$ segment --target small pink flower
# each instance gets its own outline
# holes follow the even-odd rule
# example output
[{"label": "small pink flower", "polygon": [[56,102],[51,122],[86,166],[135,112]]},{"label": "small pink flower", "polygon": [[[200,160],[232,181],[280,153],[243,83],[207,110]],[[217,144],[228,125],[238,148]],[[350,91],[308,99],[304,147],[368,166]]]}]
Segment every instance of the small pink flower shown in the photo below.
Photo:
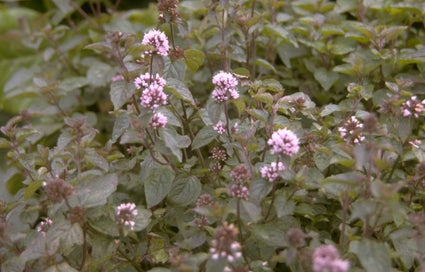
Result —
[{"label": "small pink flower", "polygon": [[282,162],[273,162],[269,165],[271,166],[263,166],[261,169],[261,175],[262,177],[270,182],[274,182],[279,176],[279,172],[285,170],[285,168]]},{"label": "small pink flower", "polygon": [[318,248],[314,251],[313,258],[313,272],[344,272],[348,271],[349,267],[349,262],[341,259],[340,258],[338,251],[334,246],[330,245],[326,245]]},{"label": "small pink flower", "polygon": [[271,147],[272,145],[271,154],[280,153],[285,154],[289,156],[291,156],[295,154],[299,151],[299,140],[296,134],[289,130],[285,128],[274,132],[271,137],[267,142]]},{"label": "small pink flower", "polygon": [[160,127],[164,128],[166,125],[168,121],[167,117],[161,113],[159,112],[157,113],[156,113],[151,117],[150,124],[154,129],[156,129]]},{"label": "small pink flower", "polygon": [[235,123],[232,128],[231,131],[232,129],[232,133],[237,133],[239,131],[238,124],[239,123]]},{"label": "small pink flower", "polygon": [[133,230],[135,225],[135,220],[134,222],[135,217],[139,214],[134,203],[124,203],[119,205],[116,209],[115,217],[118,223],[125,226],[129,226],[131,230]]},{"label": "small pink flower", "polygon": [[153,83],[149,85],[150,86],[143,90],[141,97],[141,105],[152,110],[159,107],[159,106],[167,104],[167,96],[163,91],[163,86],[160,85],[154,82]]},{"label": "small pink flower", "polygon": [[41,221],[39,225],[37,226],[36,231],[40,233],[44,236],[46,236],[47,231],[48,231],[52,224],[53,223],[51,219],[50,218],[46,218],[42,221]]},{"label": "small pink flower", "polygon": [[115,76],[110,80],[113,82],[119,81],[123,81],[124,79],[125,78],[121,75],[119,74]]},{"label": "small pink flower", "polygon": [[425,103],[425,99],[421,101],[417,99],[417,96],[412,96],[410,99],[402,104],[402,113],[404,117],[406,117],[412,115],[416,118],[418,118],[420,113],[425,112],[425,106],[424,108]]},{"label": "small pink flower", "polygon": [[223,123],[221,122],[223,121],[219,121],[213,128],[218,134],[224,134],[225,132],[225,128]]},{"label": "small pink flower", "polygon": [[416,139],[414,140],[409,141],[409,144],[415,148],[419,148],[422,142],[421,140]]},{"label": "small pink flower", "polygon": [[138,89],[143,88],[148,88],[151,83],[156,84],[159,86],[164,87],[166,84],[166,80],[157,74],[156,75],[155,77],[151,77],[150,73],[146,73],[142,75],[141,75],[134,80],[135,87]]},{"label": "small pink flower", "polygon": [[154,47],[155,51],[154,52],[150,51],[144,52],[147,54],[157,53],[158,55],[167,56],[168,54],[169,48],[169,44],[168,39],[164,32],[157,30],[153,29],[144,35],[142,42],[143,45],[149,45]]}]

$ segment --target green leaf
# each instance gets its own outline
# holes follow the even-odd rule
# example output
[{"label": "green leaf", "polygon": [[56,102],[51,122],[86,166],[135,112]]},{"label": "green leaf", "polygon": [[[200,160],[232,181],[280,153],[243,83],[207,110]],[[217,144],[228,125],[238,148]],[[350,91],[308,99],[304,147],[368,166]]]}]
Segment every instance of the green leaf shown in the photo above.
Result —
[{"label": "green leaf", "polygon": [[400,258],[406,268],[409,269],[413,266],[415,258],[413,252],[418,251],[415,239],[412,238],[412,234],[413,230],[410,228],[402,228],[404,229],[399,229],[390,234],[390,237],[395,249],[397,254]]},{"label": "green leaf", "polygon": [[7,259],[1,266],[1,271],[10,272],[23,272],[25,268],[25,261],[23,258],[19,257],[14,257]]},{"label": "green leaf", "polygon": [[166,90],[173,94],[174,96],[187,102],[194,106],[195,105],[195,101],[194,100],[191,92],[184,83],[176,79],[172,78],[167,78],[167,83],[165,87],[165,91]]},{"label": "green leaf", "polygon": [[194,149],[198,149],[212,142],[217,136],[217,134],[211,126],[206,126],[199,130],[198,132],[194,138],[192,144],[191,148]]},{"label": "green leaf", "polygon": [[254,223],[255,223],[261,220],[262,218],[261,210],[260,206],[257,205],[251,202],[243,200],[242,199],[240,204],[241,206],[241,216],[245,222]]},{"label": "green leaf", "polygon": [[86,78],[84,77],[67,77],[61,81],[58,86],[58,88],[62,90],[61,94],[67,94],[67,93],[76,89],[79,89],[89,84]]},{"label": "green leaf", "polygon": [[149,272],[170,272],[171,270],[167,268],[158,267],[156,268],[154,268],[147,271]]},{"label": "green leaf", "polygon": [[269,245],[270,246],[282,247],[286,247],[288,244],[285,237],[286,237],[285,233],[278,224],[268,224],[264,225],[253,225],[251,229],[252,233],[253,236]]},{"label": "green leaf", "polygon": [[10,146],[10,142],[4,138],[1,138],[0,136],[0,148],[9,148]]},{"label": "green leaf", "polygon": [[251,183],[250,188],[250,198],[255,204],[259,205],[264,198],[264,197],[268,195],[272,189],[272,183],[269,182],[263,179],[256,179]]},{"label": "green leaf", "polygon": [[254,61],[254,65],[255,64],[257,65],[273,71],[275,73],[277,73],[277,71],[273,65],[271,63],[264,59],[258,58]]},{"label": "green leaf", "polygon": [[168,200],[173,203],[180,206],[186,206],[191,204],[196,201],[201,192],[202,188],[201,184],[199,180],[196,176],[190,176],[188,177],[182,176],[177,177],[173,184],[171,191],[168,196]]},{"label": "green leaf", "polygon": [[334,197],[339,199],[340,196],[342,192],[349,190],[358,185],[360,181],[364,178],[363,175],[357,172],[347,172],[345,173],[333,175],[324,179],[322,182],[322,189],[327,193],[328,193]]},{"label": "green leaf", "polygon": [[16,173],[12,175],[5,181],[5,186],[8,192],[12,195],[16,194],[23,186],[23,182],[24,178],[20,173]]},{"label": "green leaf", "polygon": [[26,200],[30,199],[35,193],[42,185],[42,181],[35,181],[31,183],[25,188],[24,199]]},{"label": "green leaf", "polygon": [[326,105],[323,109],[320,114],[322,118],[323,117],[329,115],[336,111],[339,111],[340,109],[339,105],[331,104],[327,104],[329,105]]},{"label": "green leaf", "polygon": [[165,58],[164,61],[164,76],[167,80],[168,81],[170,79],[181,80],[179,81],[184,80],[186,71],[186,65],[184,61],[180,59],[178,60],[170,60],[169,58]]},{"label": "green leaf", "polygon": [[114,74],[115,73],[113,68],[109,65],[105,63],[99,61],[95,61],[89,68],[87,72],[87,80],[92,86],[97,87],[103,87],[107,86],[107,85]]},{"label": "green leaf", "polygon": [[51,266],[45,271],[48,272],[77,272],[79,271],[75,269],[68,264],[69,263],[64,262],[63,263]]},{"label": "green leaf", "polygon": [[155,235],[150,237],[149,248],[149,253],[152,258],[153,263],[164,263],[168,261],[169,260],[169,256],[167,252],[165,250],[165,241],[161,236]]},{"label": "green leaf", "polygon": [[182,135],[178,134],[175,128],[169,127],[167,127],[161,130],[160,129],[160,134],[165,143],[165,144],[177,158],[181,163],[182,159],[182,154],[180,149],[185,148],[189,146],[191,142],[190,137],[186,135]]},{"label": "green leaf", "polygon": [[318,169],[322,171],[327,168],[330,164],[331,162],[331,158],[330,151],[326,148],[322,148],[324,147],[317,149],[313,156],[314,161]]},{"label": "green leaf", "polygon": [[135,92],[135,88],[134,84],[125,82],[124,80],[119,80],[111,83],[110,93],[110,97],[112,102],[114,106],[114,110],[118,110],[119,109],[126,103],[127,103],[134,93]]},{"label": "green leaf", "polygon": [[328,71],[324,68],[319,68],[314,71],[314,76],[317,81],[318,81],[325,91],[328,91],[332,86],[339,78],[339,76],[336,72],[330,71]]},{"label": "green leaf", "polygon": [[89,148],[91,149],[86,149],[84,155],[84,161],[93,165],[94,166],[98,167],[104,171],[107,172],[109,169],[109,165],[107,160],[103,157],[97,153],[95,149]]},{"label": "green leaf", "polygon": [[148,226],[151,221],[152,212],[149,210],[139,207],[137,207],[138,214],[137,215],[134,220],[135,224],[134,229],[134,231],[139,231],[143,230]]},{"label": "green leaf", "polygon": [[273,101],[274,100],[272,95],[269,93],[258,93],[252,96],[252,98],[256,100],[267,104],[268,105],[272,105]]},{"label": "green leaf", "polygon": [[167,195],[170,191],[172,187],[175,174],[170,168],[163,166],[159,166],[152,169],[149,173],[145,181],[144,180],[145,195],[147,203],[147,207],[151,208],[161,202]]},{"label": "green leaf", "polygon": [[112,193],[116,191],[117,186],[118,182],[118,178],[116,174],[108,174],[108,175],[96,177],[92,179],[91,178],[83,181],[78,184],[74,191],[74,194],[70,198],[70,203],[75,202],[82,206],[87,208],[92,207],[103,205],[107,204],[107,199]]},{"label": "green leaf", "polygon": [[184,59],[188,68],[193,72],[195,72],[203,63],[205,58],[205,54],[201,51],[196,49],[188,49],[184,51]]},{"label": "green leaf", "polygon": [[101,41],[103,42],[98,42],[86,45],[84,48],[85,49],[93,50],[94,51],[99,54],[107,54],[111,53],[112,49],[112,47],[109,43],[105,42]]},{"label": "green leaf", "polygon": [[368,272],[386,272],[391,271],[391,262],[389,254],[385,244],[364,238],[359,241],[352,241],[350,244],[349,251],[357,255],[363,267]]},{"label": "green leaf", "polygon": [[287,196],[285,195],[279,194],[276,198],[274,203],[274,207],[276,211],[278,218],[289,215],[293,215],[295,208],[295,202],[291,201],[288,201]]},{"label": "green leaf", "polygon": [[295,47],[298,47],[298,44],[296,39],[293,35],[293,34],[283,27],[278,25],[267,24],[264,28],[264,31],[266,35],[275,35],[280,38],[290,43]]},{"label": "green leaf", "polygon": [[129,128],[130,124],[130,120],[127,114],[125,113],[119,113],[114,123],[111,139],[112,143],[115,143],[122,134]]}]

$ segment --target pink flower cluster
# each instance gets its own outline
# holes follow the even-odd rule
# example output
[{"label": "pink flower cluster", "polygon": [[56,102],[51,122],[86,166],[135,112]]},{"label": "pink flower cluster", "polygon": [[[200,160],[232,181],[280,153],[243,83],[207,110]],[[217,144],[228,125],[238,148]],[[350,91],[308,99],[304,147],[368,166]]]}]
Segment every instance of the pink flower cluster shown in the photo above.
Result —
[{"label": "pink flower cluster", "polygon": [[343,138],[347,141],[351,141],[355,143],[359,143],[363,141],[365,138],[361,132],[362,127],[363,129],[363,125],[355,116],[351,116],[351,117],[343,126],[338,128],[338,130],[342,138]]},{"label": "pink flower cluster", "polygon": [[142,75],[141,75],[134,80],[135,87],[138,89],[143,88],[148,88],[151,84],[151,80],[152,82],[152,84],[156,84],[163,87],[164,86],[166,85],[166,82],[164,78],[162,78],[157,72],[156,76],[151,78],[151,77],[150,73],[146,73]]},{"label": "pink flower cluster", "polygon": [[424,108],[425,103],[425,99],[421,101],[417,99],[417,96],[412,96],[410,99],[402,104],[402,113],[404,117],[410,116],[412,115],[416,118],[418,118],[420,113],[425,112],[425,106]]},{"label": "pink flower cluster", "polygon": [[349,262],[341,259],[340,258],[338,251],[334,246],[330,245],[326,245],[318,248],[314,251],[313,258],[313,272],[344,272],[348,271],[350,266]]},{"label": "pink flower cluster", "polygon": [[145,45],[153,46],[155,49],[155,52],[149,51],[144,52],[147,54],[153,54],[154,52],[160,55],[164,56],[168,56],[169,46],[168,38],[167,37],[164,32],[157,30],[153,29],[146,33],[145,34],[142,41],[142,44]]},{"label": "pink flower cluster", "polygon": [[249,191],[247,187],[242,184],[234,184],[230,186],[230,195],[235,198],[243,199],[244,200],[248,200],[249,195]]},{"label": "pink flower cluster", "polygon": [[133,230],[135,225],[135,223],[134,219],[138,214],[138,212],[134,203],[124,203],[119,205],[116,209],[115,217],[117,221],[120,225],[129,226],[131,230]]},{"label": "pink flower cluster", "polygon": [[220,121],[212,128],[219,134],[224,134],[226,130],[225,131],[225,127],[222,121]]},{"label": "pink flower cluster", "polygon": [[152,110],[158,108],[159,106],[167,104],[167,96],[164,92],[163,89],[166,83],[165,79],[164,79],[157,74],[155,78],[154,77],[149,85],[149,74],[139,76],[134,82],[137,87],[146,87],[142,92],[141,97],[141,105]]},{"label": "pink flower cluster", "polygon": [[223,72],[225,71],[221,71],[215,75],[212,80],[212,82],[215,86],[215,88],[212,93],[212,97],[215,101],[220,102],[224,102],[230,99],[238,99],[239,97],[239,93],[236,87],[238,83],[237,79],[231,73]]},{"label": "pink flower cluster", "polygon": [[299,151],[299,140],[296,134],[290,130],[289,130],[285,128],[274,132],[271,137],[267,142],[272,148],[271,150],[271,154],[277,154],[281,153],[286,155],[291,156],[295,154]]},{"label": "pink flower cluster", "polygon": [[210,249],[211,256],[213,260],[217,260],[221,258],[226,259],[229,263],[233,263],[236,260],[242,258],[241,245],[236,240],[236,235],[238,234],[238,230],[233,224],[229,225],[225,221],[222,226],[216,231],[215,238],[211,242],[212,247]]},{"label": "pink flower cluster", "polygon": [[279,172],[285,170],[285,168],[282,162],[273,162],[269,165],[271,166],[263,166],[261,169],[261,175],[262,177],[270,182],[274,182],[279,176]]},{"label": "pink flower cluster", "polygon": [[167,117],[161,113],[159,112],[157,113],[156,113],[151,117],[150,124],[154,129],[156,129],[160,127],[164,128],[166,125],[168,121]]}]

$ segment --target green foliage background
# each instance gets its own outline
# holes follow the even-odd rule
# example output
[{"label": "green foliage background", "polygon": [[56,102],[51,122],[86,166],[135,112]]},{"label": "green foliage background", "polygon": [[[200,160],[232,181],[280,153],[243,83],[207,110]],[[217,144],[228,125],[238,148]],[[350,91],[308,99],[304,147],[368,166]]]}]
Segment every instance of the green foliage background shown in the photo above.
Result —
[{"label": "green foliage background", "polygon": [[[209,250],[214,235],[224,222],[235,224],[242,236],[244,258],[233,271],[311,271],[312,253],[321,243],[337,246],[343,258],[350,261],[352,271],[423,271],[425,264],[425,216],[424,212],[425,170],[424,116],[403,116],[401,108],[413,95],[425,99],[425,4],[419,0],[353,0],[289,1],[267,0],[182,0],[178,5],[179,18],[177,22],[159,24],[156,1],[124,1],[117,8],[114,1],[53,1],[4,2],[0,6],[0,119],[3,124],[0,145],[2,153],[0,224],[1,236],[0,259],[2,271],[219,271],[227,264],[211,258]],[[184,58],[157,57],[152,68],[167,80],[166,91],[171,102],[161,110],[170,120],[151,140],[146,136],[151,112],[137,110],[132,98],[140,96],[132,81],[149,70],[149,61],[141,56],[147,48],[141,45],[143,34],[157,26],[184,51]],[[283,159],[287,169],[274,185],[260,177],[260,167],[276,160],[266,143],[272,132],[283,127],[293,130],[301,140],[300,152],[294,157]],[[212,76],[220,70],[228,70],[239,76],[241,97],[223,107],[211,100]],[[252,168],[249,200],[237,200],[229,195],[230,173],[239,163]],[[57,175],[74,188],[66,202],[51,203],[41,185]],[[121,230],[114,218],[115,206],[125,202],[135,202],[138,210],[135,231]],[[355,130],[366,138],[359,145],[341,137],[338,130],[353,115],[364,123],[363,129]],[[211,149],[216,146],[226,149],[227,157],[218,173],[212,172]],[[227,117],[239,126],[239,132],[219,136],[212,127]],[[305,244],[296,247],[287,236],[289,228],[300,228],[305,234]],[[206,193],[213,195],[215,205],[204,209],[195,208],[198,197]],[[53,225],[44,237],[35,229],[45,217],[53,218]],[[73,207],[82,207],[87,214],[83,221],[73,222],[69,217]],[[208,224],[200,228],[193,220],[208,217]],[[125,80],[112,80],[117,74]]]}]

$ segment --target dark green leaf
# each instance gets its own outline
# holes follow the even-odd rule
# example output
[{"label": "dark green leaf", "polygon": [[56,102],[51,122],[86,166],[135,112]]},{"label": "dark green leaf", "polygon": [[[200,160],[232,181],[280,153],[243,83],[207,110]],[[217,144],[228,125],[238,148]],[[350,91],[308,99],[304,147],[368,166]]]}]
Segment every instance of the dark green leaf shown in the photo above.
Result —
[{"label": "dark green leaf", "polygon": [[[135,88],[134,84],[125,82],[124,80],[119,80],[111,83],[110,96],[112,102],[114,106],[114,110],[118,110],[126,103],[127,103],[134,93],[135,92]],[[138,100],[137,103],[139,102]]]},{"label": "dark green leaf", "polygon": [[389,254],[385,244],[364,238],[359,241],[353,241],[350,243],[350,247],[349,251],[357,255],[362,265],[366,270],[368,272],[386,272],[391,271],[391,262]]},{"label": "dark green leaf", "polygon": [[168,80],[167,78],[167,84],[164,89],[170,92],[175,96],[180,99],[184,100],[186,102],[190,103],[191,105],[195,105],[195,101],[194,100],[191,92],[190,91],[183,82],[173,78],[169,78]]},{"label": "dark green leaf", "polygon": [[166,145],[177,158],[181,163],[182,159],[182,154],[181,149],[183,148],[187,148],[190,144],[190,139],[187,135],[179,135],[175,129],[170,127],[166,127],[160,131],[160,134]]},{"label": "dark green leaf", "polygon": [[170,168],[163,166],[158,166],[151,170],[148,175],[145,181],[144,180],[145,195],[147,203],[147,207],[151,208],[161,202],[167,195],[170,191],[172,187],[175,174]]},{"label": "dark green leaf", "polygon": [[115,191],[118,183],[118,178],[116,174],[108,174],[108,175],[91,178],[83,181],[79,183],[77,187],[74,189],[74,193],[71,197],[70,202],[74,201],[80,205],[87,208],[96,206],[105,205],[109,196]]},{"label": "dark green leaf", "polygon": [[201,51],[196,49],[188,49],[184,51],[184,59],[188,68],[194,72],[195,71],[203,64],[205,58],[205,54]]},{"label": "dark green leaf", "polygon": [[198,178],[194,176],[188,176],[190,177],[183,176],[179,176],[181,177],[177,177],[173,184],[171,191],[168,196],[169,201],[177,205],[182,206],[186,206],[192,203],[197,199],[201,192],[202,187],[200,182]]},{"label": "dark green leaf", "polygon": [[217,134],[211,126],[206,126],[199,130],[198,132],[194,138],[192,144],[192,149],[197,149],[206,145],[207,145],[213,141],[217,136]]}]

